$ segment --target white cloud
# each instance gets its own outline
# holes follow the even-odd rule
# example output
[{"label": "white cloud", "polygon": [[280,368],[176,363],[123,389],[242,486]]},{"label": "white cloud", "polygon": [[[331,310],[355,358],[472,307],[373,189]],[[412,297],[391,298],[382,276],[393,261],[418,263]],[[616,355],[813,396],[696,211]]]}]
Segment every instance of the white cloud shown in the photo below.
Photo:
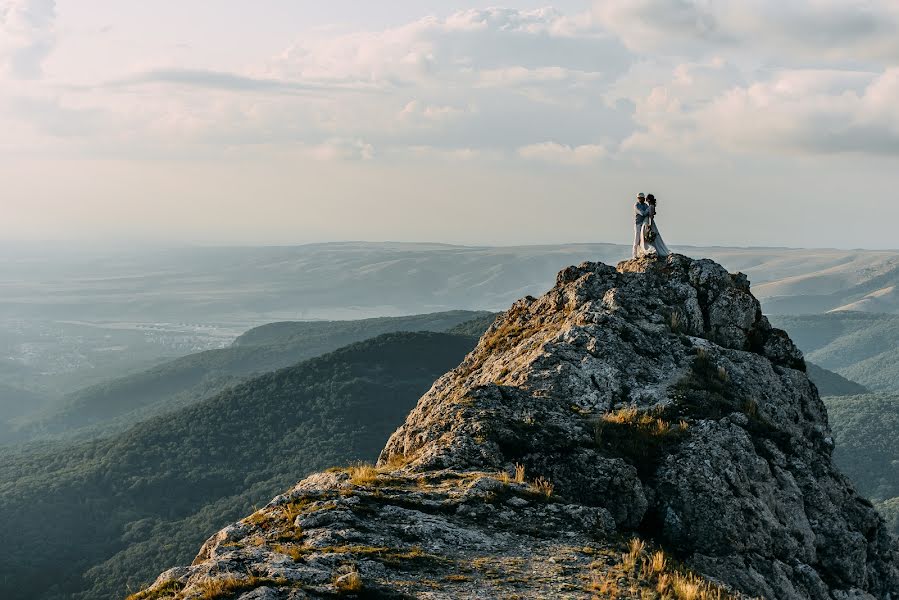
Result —
[{"label": "white cloud", "polygon": [[47,125],[65,120],[65,111],[73,107],[96,110],[95,119],[81,131],[85,139],[122,132],[108,143],[126,145],[129,134],[135,146],[145,147],[168,143],[200,149],[204,143],[216,152],[226,146],[294,147],[317,159],[376,157],[398,158],[397,149],[406,148],[409,156],[459,160],[479,156],[517,156],[517,149],[552,139],[574,148],[586,148],[609,127],[620,129],[623,115],[601,103],[601,93],[609,77],[624,72],[628,59],[620,44],[593,27],[589,13],[569,17],[552,10],[494,9],[460,11],[444,18],[428,17],[383,30],[307,36],[267,63],[236,72],[182,64],[142,65],[142,69],[104,84],[63,86],[60,91],[32,91],[25,95],[45,100],[41,111],[17,111],[49,134],[60,129]]},{"label": "white cloud", "polygon": [[428,17],[400,26],[379,31],[306,37],[285,51],[271,67],[275,72],[310,79],[358,80],[393,84],[415,82],[445,83],[445,78],[468,81],[482,71],[512,67],[531,69],[561,67],[573,70],[592,71],[586,67],[602,65],[617,50],[616,59],[623,57],[616,42],[600,35],[588,12],[570,18],[553,9],[528,10],[491,8],[457,12],[444,18]]},{"label": "white cloud", "polygon": [[404,106],[399,115],[400,119],[407,122],[424,122],[429,124],[436,122],[444,122],[458,118],[468,113],[473,113],[477,110],[473,107],[459,107],[444,105],[439,105],[425,104],[417,100],[411,100]]},{"label": "white cloud", "polygon": [[304,154],[310,158],[321,161],[346,160],[370,160],[374,158],[374,149],[372,145],[362,140],[344,139],[333,139],[320,144],[309,147],[304,149]]},{"label": "white cloud", "polygon": [[518,149],[518,153],[522,158],[552,163],[571,165],[588,165],[596,162],[606,157],[609,153],[601,145],[591,144],[572,147],[554,142],[543,142],[522,147]]},{"label": "white cloud", "polygon": [[[636,119],[643,128],[624,142],[624,147],[631,151],[651,151],[684,156],[725,151],[736,153],[799,153],[808,154],[857,153],[899,155],[899,68],[891,68],[879,73],[814,70],[782,70],[765,80],[741,85],[730,85],[723,80],[717,90],[696,97],[690,86],[679,85],[677,76],[667,84],[657,86],[637,102]],[[684,65],[678,71],[690,71],[690,66]]]},{"label": "white cloud", "polygon": [[527,85],[558,85],[564,83],[572,85],[597,82],[602,77],[601,73],[567,69],[559,66],[535,68],[531,69],[520,66],[482,70],[479,74],[479,84],[485,87],[511,87]]},{"label": "white cloud", "polygon": [[[849,151],[882,154],[895,152],[895,70],[864,62],[867,57],[888,57],[899,36],[887,36],[897,11],[884,0],[848,4],[827,0],[759,0],[757,14],[735,0],[606,0],[589,12],[568,16],[555,9],[525,10],[502,8],[464,10],[442,17],[429,16],[375,31],[319,31],[308,34],[269,61],[232,72],[207,65],[141,63],[143,68],[105,85],[62,86],[40,81],[5,89],[7,118],[33,123],[42,135],[129,152],[171,145],[197,152],[268,146],[274,151],[299,151],[312,159],[401,159],[402,148],[408,157],[461,160],[489,156],[587,166],[619,155],[638,160],[644,152],[681,160],[726,152],[743,153],[779,151],[813,154]],[[0,57],[20,74],[38,74],[40,61],[53,42],[53,2],[46,0],[0,0],[4,37]],[[777,49],[784,66],[760,68],[754,55],[765,44]],[[844,57],[856,52],[859,65],[832,64],[836,50],[828,49],[828,35]],[[672,48],[674,53],[653,53],[657,48]],[[794,68],[794,61],[813,68]]]},{"label": "white cloud", "polygon": [[0,66],[15,78],[31,79],[40,77],[44,60],[53,48],[55,41],[54,23],[56,14],[56,0],[0,0]]}]

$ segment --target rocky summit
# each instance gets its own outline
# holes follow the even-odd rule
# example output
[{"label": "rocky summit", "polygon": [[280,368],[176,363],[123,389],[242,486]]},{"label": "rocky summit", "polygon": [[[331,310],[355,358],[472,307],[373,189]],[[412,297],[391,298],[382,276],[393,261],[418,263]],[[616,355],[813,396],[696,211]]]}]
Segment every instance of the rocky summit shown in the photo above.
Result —
[{"label": "rocky summit", "polygon": [[563,270],[549,293],[520,300],[496,320],[462,364],[439,379],[386,444],[377,464],[338,468],[310,476],[254,514],[222,530],[206,542],[192,565],[171,569],[133,598],[234,598],[260,600],[343,597],[420,598],[634,598],[899,599],[899,548],[872,507],[834,466],[826,409],[806,375],[803,357],[785,333],[769,325],[743,274],[730,274],[715,262],[676,256],[625,261],[614,267],[592,262]]}]

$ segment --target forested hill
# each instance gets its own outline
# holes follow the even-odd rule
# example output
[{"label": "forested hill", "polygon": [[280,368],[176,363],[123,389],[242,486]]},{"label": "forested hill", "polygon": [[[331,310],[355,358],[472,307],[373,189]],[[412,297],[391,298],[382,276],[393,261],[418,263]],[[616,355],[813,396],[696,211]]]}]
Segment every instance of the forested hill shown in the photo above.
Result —
[{"label": "forested hill", "polygon": [[899,391],[899,315],[841,311],[817,315],[787,316],[773,316],[771,322],[789,332],[808,360],[861,384],[874,391]]},{"label": "forested hill", "polygon": [[84,437],[111,429],[121,429],[138,421],[183,407],[219,392],[251,375],[276,370],[347,345],[386,333],[398,331],[442,331],[488,313],[465,311],[450,311],[440,313],[346,321],[279,322],[254,328],[244,334],[229,348],[206,351],[178,358],[145,371],[129,375],[75,392],[68,397],[62,407],[24,423],[15,431],[7,434],[6,439],[12,441],[79,432]]},{"label": "forested hill", "polygon": [[833,459],[853,481],[860,492],[874,503],[890,524],[895,533],[899,535],[899,434],[899,394],[875,394],[825,399],[836,443]]},{"label": "forested hill", "polygon": [[4,544],[0,546],[0,599],[26,600],[115,598],[149,580],[163,568],[191,560],[201,542],[219,528],[312,471],[357,460],[374,460],[387,438],[436,378],[459,363],[477,341],[470,337],[436,333],[395,333],[358,343],[318,358],[255,378],[190,407],[148,421],[110,439],[24,452],[0,452],[0,522],[4,523]]}]

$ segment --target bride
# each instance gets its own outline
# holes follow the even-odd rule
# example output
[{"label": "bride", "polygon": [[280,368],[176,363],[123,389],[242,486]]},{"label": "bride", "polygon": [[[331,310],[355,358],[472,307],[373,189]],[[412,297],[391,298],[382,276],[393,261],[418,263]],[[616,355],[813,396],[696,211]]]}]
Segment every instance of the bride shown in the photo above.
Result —
[{"label": "bride", "polygon": [[650,206],[649,216],[642,226],[637,255],[638,257],[655,256],[664,257],[669,255],[670,251],[661,236],[655,221],[657,201],[653,194],[648,194],[645,199]]}]

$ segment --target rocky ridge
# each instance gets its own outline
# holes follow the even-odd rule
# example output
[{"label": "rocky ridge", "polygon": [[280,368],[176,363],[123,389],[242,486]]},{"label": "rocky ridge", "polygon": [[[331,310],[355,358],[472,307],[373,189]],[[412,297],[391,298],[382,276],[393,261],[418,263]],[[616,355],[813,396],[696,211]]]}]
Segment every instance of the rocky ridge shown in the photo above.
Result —
[{"label": "rocky ridge", "polygon": [[[673,582],[686,580],[715,597],[761,597],[775,599],[899,599],[899,549],[881,519],[830,461],[833,447],[824,406],[806,375],[802,356],[785,333],[770,326],[743,275],[731,275],[714,262],[673,255],[666,259],[625,261],[616,268],[593,262],[562,270],[553,289],[539,298],[523,298],[497,319],[461,365],[438,380],[387,443],[376,466],[359,466],[312,475],[253,515],[217,533],[204,545],[192,566],[169,569],[135,599],[240,597],[240,600],[355,597],[484,598],[678,597]],[[670,557],[659,565],[637,541],[625,549],[622,540],[634,536],[646,538]]]}]

